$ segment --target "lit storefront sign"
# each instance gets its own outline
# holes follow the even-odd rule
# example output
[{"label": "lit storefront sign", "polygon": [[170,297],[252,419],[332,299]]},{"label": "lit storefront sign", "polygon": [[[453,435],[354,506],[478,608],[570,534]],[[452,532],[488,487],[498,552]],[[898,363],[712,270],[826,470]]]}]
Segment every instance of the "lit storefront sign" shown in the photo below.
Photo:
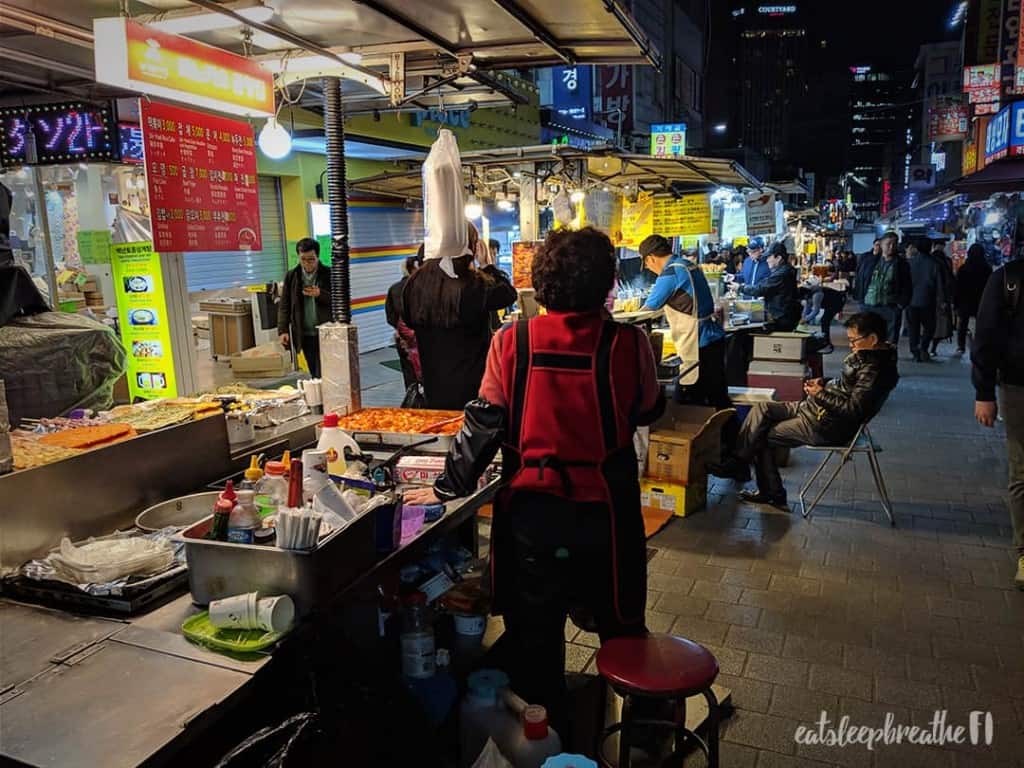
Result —
[{"label": "lit storefront sign", "polygon": [[763,5],[758,7],[758,13],[764,15],[775,16],[792,14],[797,12],[797,6],[793,4],[787,5]]},{"label": "lit storefront sign", "polygon": [[650,155],[657,157],[673,157],[686,155],[686,137],[687,125],[683,122],[673,124],[651,124],[651,136]]},{"label": "lit storefront sign", "polygon": [[110,105],[98,106],[77,102],[58,103],[13,107],[0,110],[0,166],[7,167],[25,164],[61,164],[96,160],[109,161],[118,159],[117,128]]},{"label": "lit storefront sign", "polygon": [[984,154],[986,163],[1005,157],[1008,153],[1010,138],[1010,131],[1011,113],[1009,105],[998,112],[989,122],[986,133]]},{"label": "lit storefront sign", "polygon": [[246,116],[273,116],[275,112],[273,75],[251,59],[177,35],[166,33],[124,18],[94,19],[96,81],[223,112]]}]

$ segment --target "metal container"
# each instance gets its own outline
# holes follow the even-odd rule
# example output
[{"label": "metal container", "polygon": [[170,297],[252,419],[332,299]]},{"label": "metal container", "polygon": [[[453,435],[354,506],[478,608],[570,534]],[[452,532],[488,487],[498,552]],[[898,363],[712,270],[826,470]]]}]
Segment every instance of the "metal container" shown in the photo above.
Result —
[{"label": "metal container", "polygon": [[[435,454],[446,454],[455,437],[450,435],[435,435],[418,433],[390,432],[353,431],[349,433],[364,451],[377,451],[415,445],[417,452]],[[416,444],[435,436],[437,441],[421,445],[416,445]]]},{"label": "metal container", "polygon": [[327,604],[342,589],[375,564],[376,560],[374,514],[362,516],[343,529],[333,532],[320,541],[316,549],[309,551],[288,550],[266,545],[251,545],[214,541],[205,538],[211,526],[212,515],[206,517],[180,533],[175,539],[184,542],[188,567],[190,591],[195,604],[206,605],[211,601],[238,594],[254,591],[267,596],[287,594],[294,600],[297,616],[304,616]]},{"label": "metal container", "polygon": [[140,513],[135,519],[135,525],[144,531],[153,532],[168,527],[184,528],[197,522],[210,515],[214,504],[219,495],[218,491],[193,494],[168,500],[152,506]]}]

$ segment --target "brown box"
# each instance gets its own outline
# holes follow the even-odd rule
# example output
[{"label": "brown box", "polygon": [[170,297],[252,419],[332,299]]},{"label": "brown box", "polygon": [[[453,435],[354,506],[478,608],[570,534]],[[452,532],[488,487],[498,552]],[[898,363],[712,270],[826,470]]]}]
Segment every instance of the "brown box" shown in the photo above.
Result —
[{"label": "brown box", "polygon": [[734,408],[717,411],[712,407],[670,405],[666,413],[652,428],[648,453],[647,474],[650,478],[684,484],[702,482],[707,473],[706,465],[720,460],[722,427],[736,414]]},{"label": "brown box", "polygon": [[230,361],[233,372],[239,375],[254,378],[266,378],[285,375],[290,369],[290,358],[275,342],[248,349],[243,353],[231,356]]},{"label": "brown box", "polygon": [[225,314],[209,312],[209,326],[211,353],[215,356],[231,356],[236,355],[254,346],[255,340],[253,324],[251,314]]}]

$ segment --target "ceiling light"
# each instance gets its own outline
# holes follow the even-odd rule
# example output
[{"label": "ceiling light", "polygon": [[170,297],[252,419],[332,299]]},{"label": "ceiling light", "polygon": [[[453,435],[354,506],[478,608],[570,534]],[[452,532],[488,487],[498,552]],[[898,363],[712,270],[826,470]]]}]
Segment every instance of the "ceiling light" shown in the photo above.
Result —
[{"label": "ceiling light", "polygon": [[287,156],[292,148],[292,138],[288,131],[274,118],[269,118],[261,130],[258,137],[258,145],[263,154],[271,159],[281,159]]},{"label": "ceiling light", "polygon": [[722,134],[727,131],[727,123],[719,123],[714,126],[715,133]]},{"label": "ceiling light", "polygon": [[475,194],[470,194],[464,207],[464,213],[466,218],[472,220],[479,219],[483,213],[483,207],[480,201]]},{"label": "ceiling light", "polygon": [[504,211],[510,211],[514,209],[514,204],[511,200],[505,199],[499,199],[496,204],[497,208]]},{"label": "ceiling light", "polygon": [[[244,24],[231,16],[215,12],[204,12],[174,16],[170,14],[147,22],[147,25],[168,33],[184,35],[233,28]],[[233,10],[229,4],[227,7],[250,22],[259,23],[264,23],[270,20],[275,14],[275,9],[260,4]]]},{"label": "ceiling light", "polygon": [[570,196],[570,201],[575,204],[581,203],[585,198],[585,191],[578,189],[572,192]]}]

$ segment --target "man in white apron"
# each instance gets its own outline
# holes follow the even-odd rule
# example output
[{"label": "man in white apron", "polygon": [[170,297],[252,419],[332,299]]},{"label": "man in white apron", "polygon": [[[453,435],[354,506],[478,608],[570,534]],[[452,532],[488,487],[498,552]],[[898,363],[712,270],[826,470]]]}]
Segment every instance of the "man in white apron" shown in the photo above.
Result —
[{"label": "man in white apron", "polygon": [[642,242],[639,249],[645,268],[659,276],[645,303],[645,309],[654,310],[664,308],[675,350],[682,362],[675,396],[676,402],[712,406],[719,409],[731,407],[725,373],[725,332],[714,316],[714,301],[706,279],[700,267],[682,256],[673,256],[670,241],[661,235],[651,235]]}]

